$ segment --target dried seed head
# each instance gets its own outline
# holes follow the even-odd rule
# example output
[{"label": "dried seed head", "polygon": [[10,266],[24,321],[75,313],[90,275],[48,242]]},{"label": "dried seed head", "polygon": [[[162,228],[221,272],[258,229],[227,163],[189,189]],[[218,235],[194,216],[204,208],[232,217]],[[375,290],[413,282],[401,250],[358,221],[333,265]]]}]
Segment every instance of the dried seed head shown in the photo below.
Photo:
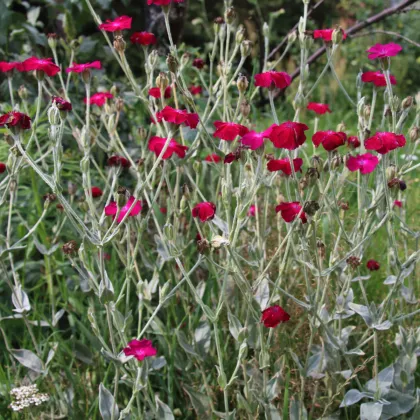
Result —
[{"label": "dried seed head", "polygon": [[317,155],[313,155],[311,158],[310,163],[311,161],[311,166],[317,170],[319,174],[323,167],[323,161],[321,157]]},{"label": "dried seed head", "polygon": [[211,247],[211,246],[208,240],[206,239],[201,239],[197,241],[197,249],[200,254],[205,254]]},{"label": "dried seed head", "polygon": [[67,255],[71,255],[77,252],[78,248],[77,242],[75,240],[71,240],[63,245],[62,248],[63,253]]},{"label": "dried seed head", "polygon": [[23,85],[21,85],[18,91],[18,95],[22,100],[26,100],[28,97],[28,92],[25,86]]},{"label": "dried seed head", "polygon": [[225,16],[226,22],[229,24],[233,23],[236,17],[236,13],[234,7],[229,7],[226,11]]},{"label": "dried seed head", "polygon": [[181,66],[184,67],[188,65],[190,61],[191,56],[190,53],[186,52],[182,55],[181,60]]},{"label": "dried seed head", "polygon": [[306,214],[310,216],[314,216],[319,209],[320,207],[318,202],[316,201],[307,201],[306,203],[305,201],[304,207],[303,209]]},{"label": "dried seed head", "polygon": [[386,168],[386,177],[388,181],[392,180],[392,179],[396,178],[398,171],[397,165],[391,164]]},{"label": "dried seed head", "polygon": [[415,140],[419,139],[419,135],[420,131],[419,127],[415,126],[411,128],[409,132],[409,137],[412,142],[417,141]]},{"label": "dried seed head", "polygon": [[241,43],[240,52],[241,50],[241,55],[242,57],[246,57],[249,56],[252,50],[253,45],[252,41],[248,40],[246,40]]},{"label": "dried seed head", "polygon": [[326,255],[326,249],[325,245],[321,240],[317,240],[317,244],[316,244],[318,252],[319,257],[322,259],[324,259]]},{"label": "dried seed head", "polygon": [[350,256],[352,257],[347,258],[346,263],[354,269],[358,267],[361,263],[360,258],[354,256]]},{"label": "dried seed head", "polygon": [[121,54],[124,53],[124,52],[126,48],[126,43],[124,40],[122,35],[116,35],[114,38],[113,44],[116,51],[117,51]]},{"label": "dried seed head", "polygon": [[177,72],[178,66],[178,62],[176,58],[172,54],[168,54],[166,61],[167,66],[169,70],[170,71],[175,74]]},{"label": "dried seed head", "polygon": [[241,103],[240,107],[240,111],[243,117],[246,118],[249,116],[251,109],[251,107],[248,101],[247,100],[243,100]]},{"label": "dried seed head", "polygon": [[401,106],[404,109],[410,109],[413,104],[414,100],[412,96],[408,96],[402,101]]},{"label": "dried seed head", "polygon": [[349,202],[343,200],[339,200],[337,203],[338,207],[342,210],[345,211],[349,210]]},{"label": "dried seed head", "polygon": [[249,82],[245,75],[241,75],[238,77],[237,84],[238,90],[242,93],[246,91],[249,85]]}]

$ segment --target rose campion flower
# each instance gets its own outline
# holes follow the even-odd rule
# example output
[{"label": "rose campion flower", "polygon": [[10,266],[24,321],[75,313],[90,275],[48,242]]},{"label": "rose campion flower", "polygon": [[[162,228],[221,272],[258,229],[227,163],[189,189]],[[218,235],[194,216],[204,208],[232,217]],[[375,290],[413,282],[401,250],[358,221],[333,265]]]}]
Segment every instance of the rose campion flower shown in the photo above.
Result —
[{"label": "rose campion flower", "polygon": [[78,64],[74,63],[71,67],[67,68],[66,71],[68,73],[74,72],[75,73],[81,73],[91,69],[102,69],[101,62],[97,60],[92,62],[82,64]]},{"label": "rose campion flower", "polygon": [[154,356],[157,354],[157,350],[152,346],[152,341],[145,339],[140,340],[134,339],[127,344],[127,347],[124,348],[123,351],[126,356],[134,356],[137,360],[141,361],[148,357]]},{"label": "rose campion flower", "polygon": [[254,131],[251,131],[247,133],[242,137],[240,141],[241,141],[242,145],[252,150],[255,150],[263,146],[264,142],[264,138],[268,138],[268,136],[271,131],[271,129],[258,133]]},{"label": "rose campion flower", "polygon": [[[377,87],[384,87],[387,85],[385,75],[380,71],[372,72],[374,71],[363,72],[361,79],[363,83],[372,83]],[[390,76],[390,82],[392,85],[396,85],[397,83],[395,76],[391,75]]]},{"label": "rose campion flower", "polygon": [[103,192],[101,188],[94,186],[91,189],[91,194],[93,198],[97,198],[102,196],[103,194]]},{"label": "rose campion flower", "polygon": [[274,328],[281,323],[286,322],[290,320],[290,316],[283,308],[278,305],[274,305],[262,311],[261,323],[262,322],[266,328]]},{"label": "rose campion flower", "polygon": [[184,124],[194,130],[197,127],[199,120],[198,114],[194,113],[189,113],[186,109],[182,110],[175,109],[169,106],[165,106],[165,108],[161,111],[156,114],[158,121],[162,119],[167,122],[172,123],[178,125]]},{"label": "rose campion flower", "polygon": [[201,94],[203,89],[202,88],[202,87],[198,85],[196,86],[192,85],[194,86],[189,87],[189,90],[192,95],[199,95]]},{"label": "rose campion flower", "polygon": [[307,105],[307,109],[315,112],[316,114],[321,115],[322,115],[328,112],[329,113],[333,112],[330,109],[328,104],[327,104],[311,102]]},{"label": "rose campion flower", "polygon": [[154,44],[156,44],[157,40],[156,36],[152,33],[147,32],[143,31],[144,32],[136,32],[131,35],[130,39],[131,43],[146,46]]},{"label": "rose campion flower", "polygon": [[226,141],[232,141],[238,136],[243,136],[249,132],[248,128],[242,125],[234,123],[229,122],[215,121],[214,124],[216,130],[212,136]]},{"label": "rose campion flower", "polygon": [[172,2],[177,3],[182,3],[185,1],[183,0],[147,0],[147,4],[150,5],[167,6]]},{"label": "rose campion flower", "polygon": [[394,202],[394,206],[401,208],[403,207],[403,205],[402,201],[396,200]]},{"label": "rose campion flower", "polygon": [[5,126],[10,129],[14,128],[24,130],[30,129],[31,125],[31,119],[25,114],[16,111],[12,111],[0,116],[0,128]]},{"label": "rose campion flower", "polygon": [[0,162],[0,174],[4,173],[6,170],[6,165],[2,162]]},{"label": "rose campion flower", "polygon": [[[162,157],[163,161],[172,157],[173,153],[177,154],[179,158],[184,158],[188,147],[179,144],[173,139],[171,139],[167,148],[165,152]],[[150,138],[148,145],[149,150],[155,153],[156,157],[158,157],[162,151],[167,140],[168,139],[160,137],[154,136]]]},{"label": "rose campion flower", "polygon": [[[104,105],[107,99],[112,99],[114,96],[109,92],[100,92],[93,94],[90,98],[90,105],[96,105],[99,107],[105,106]],[[87,98],[85,98],[83,103],[87,103]]]},{"label": "rose campion flower", "polygon": [[239,154],[233,153],[228,153],[224,158],[224,164],[229,164],[233,162],[234,161],[239,160]]},{"label": "rose campion flower", "polygon": [[108,160],[108,165],[112,167],[116,167],[129,168],[131,165],[129,161],[125,158],[121,156],[115,155],[113,156],[111,156]]},{"label": "rose campion flower", "polygon": [[356,136],[351,136],[347,138],[347,144],[350,149],[354,149],[360,147],[361,144],[359,138]]},{"label": "rose campion flower", "polygon": [[367,150],[374,150],[381,154],[386,154],[391,151],[401,147],[404,147],[406,143],[406,139],[403,135],[399,135],[391,132],[377,132],[375,135],[365,140],[365,146]]},{"label": "rose campion flower", "polygon": [[376,271],[380,269],[380,263],[375,260],[372,259],[366,262],[368,263],[366,264],[367,268],[371,271]]},{"label": "rose campion flower", "polygon": [[210,202],[203,202],[196,204],[196,205],[192,210],[192,217],[196,218],[197,217],[199,218],[201,222],[205,222],[214,218],[216,211],[216,207],[214,203]]},{"label": "rose campion flower", "polygon": [[282,148],[290,150],[293,150],[299,147],[305,142],[306,138],[305,131],[310,128],[305,124],[297,122],[288,121],[278,125],[272,125],[268,132],[268,137],[273,144],[277,148]]},{"label": "rose campion flower", "polygon": [[331,130],[325,131],[319,131],[314,134],[312,138],[313,144],[318,148],[322,143],[323,148],[327,151],[332,151],[341,146],[345,144],[347,139],[347,135],[343,132],[335,132]]},{"label": "rose campion flower", "polygon": [[16,62],[8,62],[0,61],[0,72],[4,73],[8,73],[13,71],[14,69],[18,69],[20,63]]},{"label": "rose campion flower", "polygon": [[[314,30],[314,31],[313,35],[314,39],[322,39],[326,42],[330,42],[332,41],[332,37],[334,30],[335,29],[323,29],[321,30],[317,29],[319,30]],[[347,34],[342,30],[343,39],[344,41],[347,37]]]},{"label": "rose campion flower", "polygon": [[[128,200],[126,204],[121,208],[117,219],[117,223],[120,223],[124,217],[128,212],[133,203],[136,202],[133,208],[129,214],[129,217],[133,217],[138,215],[142,209],[142,205],[140,200],[136,200],[134,196],[131,196]],[[112,201],[104,208],[105,214],[108,216],[112,216],[114,219],[118,212],[118,207],[116,202]]]},{"label": "rose campion flower", "polygon": [[[270,159],[268,163],[267,164],[267,169],[271,172],[281,171],[287,176],[291,176],[292,172],[290,161],[287,157],[283,159]],[[301,168],[303,164],[303,160],[300,158],[296,158],[294,159],[293,160],[293,164],[295,172],[301,171]]]},{"label": "rose campion flower", "polygon": [[256,207],[255,205],[251,205],[247,213],[247,216],[250,217],[255,217],[256,215]]},{"label": "rose campion flower", "polygon": [[[151,96],[157,99],[160,99],[161,97],[161,91],[159,87],[151,87],[148,92],[149,96]],[[171,96],[171,88],[169,85],[167,88],[166,86],[164,93],[164,97],[165,99],[169,99]]]},{"label": "rose campion flower", "polygon": [[296,217],[300,214],[300,219],[304,225],[307,221],[306,215],[304,211],[303,213],[302,207],[299,202],[283,202],[278,205],[275,209],[277,213],[281,212],[281,216],[285,222],[289,223],[294,221]]},{"label": "rose campion flower", "polygon": [[372,60],[384,58],[387,58],[395,56],[401,51],[402,51],[402,47],[398,44],[395,43],[381,44],[378,43],[371,47],[367,50],[368,54],[368,59]]},{"label": "rose campion flower", "polygon": [[379,163],[379,159],[375,156],[369,153],[353,156],[349,156],[346,163],[347,168],[352,172],[359,170],[361,174],[367,174],[373,172]]},{"label": "rose campion flower", "polygon": [[212,154],[210,154],[205,157],[204,161],[209,162],[217,163],[221,162],[221,157],[218,155],[214,153]]},{"label": "rose campion flower", "polygon": [[262,73],[254,75],[254,80],[255,86],[260,87],[264,87],[271,88],[275,87],[281,89],[288,87],[291,83],[291,76],[285,72],[269,71]]},{"label": "rose campion flower", "polygon": [[60,111],[64,111],[69,112],[72,110],[72,104],[63,98],[56,96],[52,96],[52,103],[55,103],[57,107]]},{"label": "rose campion flower", "polygon": [[163,214],[167,214],[167,208],[166,207],[162,207],[158,209],[160,210],[159,211]]},{"label": "rose campion flower", "polygon": [[205,63],[205,61],[203,59],[199,58],[195,58],[192,63],[192,66],[200,70],[201,69],[204,67]]},{"label": "rose campion flower", "polygon": [[39,71],[44,72],[47,76],[52,77],[59,73],[61,68],[52,62],[52,58],[48,58],[42,59],[32,56],[21,63],[16,67],[18,71],[24,72],[33,71]]},{"label": "rose campion flower", "polygon": [[99,29],[103,30],[107,32],[113,32],[131,29],[132,18],[127,16],[120,16],[113,20],[106,20],[106,22],[99,25]]}]

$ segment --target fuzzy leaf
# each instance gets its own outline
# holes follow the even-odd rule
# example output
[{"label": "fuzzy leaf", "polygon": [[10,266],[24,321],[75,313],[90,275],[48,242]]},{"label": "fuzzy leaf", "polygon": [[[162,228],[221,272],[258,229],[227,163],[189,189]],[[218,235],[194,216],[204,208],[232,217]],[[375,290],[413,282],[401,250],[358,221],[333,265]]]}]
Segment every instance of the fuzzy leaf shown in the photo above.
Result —
[{"label": "fuzzy leaf", "polygon": [[228,312],[229,330],[232,335],[236,341],[238,341],[238,337],[241,330],[243,328],[241,323],[237,317],[230,312]]},{"label": "fuzzy leaf", "polygon": [[103,420],[111,420],[112,416],[113,408],[114,407],[114,419],[118,419],[119,415],[119,410],[116,403],[115,406],[114,405],[114,398],[111,392],[105,388],[105,386],[101,383],[99,387],[99,409]]},{"label": "fuzzy leaf", "polygon": [[190,398],[193,407],[196,412],[198,418],[204,419],[211,418],[211,414],[212,412],[211,408],[210,399],[207,395],[200,393],[196,391],[192,388],[184,384],[183,388]]},{"label": "fuzzy leaf", "polygon": [[343,400],[340,405],[341,409],[343,407],[348,407],[354,404],[355,404],[365,397],[364,393],[359,391],[356,389],[350,389],[345,395]]},{"label": "fuzzy leaf", "polygon": [[24,366],[38,373],[44,373],[43,363],[39,357],[36,354],[29,350],[23,349],[12,349],[11,352],[14,357]]},{"label": "fuzzy leaf", "polygon": [[360,416],[360,420],[379,420],[381,416],[383,407],[383,405],[379,403],[365,403],[361,405]]},{"label": "fuzzy leaf", "polygon": [[160,420],[174,420],[174,416],[169,406],[164,403],[159,399],[157,395],[156,394],[155,399],[157,411],[157,418]]}]

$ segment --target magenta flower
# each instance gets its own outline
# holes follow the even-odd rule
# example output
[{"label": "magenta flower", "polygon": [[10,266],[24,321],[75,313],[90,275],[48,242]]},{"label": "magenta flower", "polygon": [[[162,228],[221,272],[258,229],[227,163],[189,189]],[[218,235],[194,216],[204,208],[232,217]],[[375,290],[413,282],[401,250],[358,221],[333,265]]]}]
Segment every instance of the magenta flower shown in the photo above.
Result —
[{"label": "magenta flower", "polygon": [[[129,210],[135,200],[136,200],[134,196],[131,196],[128,200],[126,204],[122,207],[118,216],[117,223],[120,223]],[[106,206],[104,210],[107,216],[113,216],[114,219],[118,212],[118,207],[116,202],[112,202]],[[135,216],[139,214],[142,208],[141,201],[137,200],[134,206],[129,215],[131,217]]]},{"label": "magenta flower", "polygon": [[401,51],[402,51],[402,47],[398,44],[395,43],[381,44],[378,43],[371,47],[367,50],[368,54],[368,59],[372,60],[377,59],[386,58],[390,57],[395,56]]},{"label": "magenta flower", "polygon": [[148,357],[154,356],[157,354],[157,350],[152,345],[152,341],[145,339],[140,340],[134,339],[128,343],[126,348],[123,349],[124,354],[127,356],[134,356],[137,360],[141,361]]},{"label": "magenta flower", "polygon": [[[267,169],[271,172],[282,171],[286,176],[290,176],[292,174],[292,170],[291,165],[289,158],[286,158],[282,159],[271,159],[267,164]],[[295,172],[296,172],[300,171],[303,164],[303,160],[300,158],[296,158],[294,159],[293,160],[293,164]]]},{"label": "magenta flower", "polygon": [[330,109],[328,104],[327,104],[311,102],[307,105],[307,109],[313,111],[317,114],[322,115],[328,112],[329,113],[333,112]]},{"label": "magenta flower", "polygon": [[110,20],[106,20],[106,22],[99,25],[99,29],[109,32],[113,32],[120,31],[128,29],[131,29],[131,26],[132,18],[127,16],[122,16],[118,17],[112,21]]},{"label": "magenta flower", "polygon": [[99,61],[95,61],[89,63],[79,64],[73,63],[72,67],[67,68],[66,71],[68,73],[72,72],[77,73],[81,73],[87,70],[92,69],[101,69],[101,62]]},{"label": "magenta flower", "polygon": [[400,135],[390,132],[377,132],[375,135],[365,140],[365,146],[367,150],[374,150],[381,154],[386,154],[391,151],[401,147],[405,147],[406,141],[404,135]]},{"label": "magenta flower", "polygon": [[261,323],[262,322],[266,328],[275,328],[278,324],[286,322],[290,320],[290,316],[283,308],[278,305],[274,305],[262,311]]},{"label": "magenta flower", "polygon": [[247,216],[250,217],[255,217],[256,215],[257,209],[255,205],[251,205],[247,213]]},{"label": "magenta flower", "polygon": [[269,88],[274,86],[280,89],[283,89],[290,85],[292,81],[290,75],[284,72],[279,72],[271,70],[263,73],[257,74],[254,76],[255,82],[255,86],[262,87],[267,87]]},{"label": "magenta flower", "polygon": [[367,154],[363,154],[355,156],[350,156],[346,163],[347,168],[352,172],[359,170],[362,174],[366,174],[370,173],[374,171],[380,160],[375,156],[369,153],[365,153]]},{"label": "magenta flower", "polygon": [[402,201],[398,200],[395,200],[394,202],[394,206],[401,208],[403,207],[403,205]]},{"label": "magenta flower", "polygon": [[[372,72],[374,71],[363,72],[361,79],[363,83],[373,83],[374,85],[378,87],[382,87],[386,86],[386,79],[384,74],[380,71]],[[390,82],[392,85],[396,85],[397,83],[395,76],[391,75],[390,76]]]},{"label": "magenta flower", "polygon": [[266,131],[259,133],[258,133],[254,131],[250,131],[243,136],[240,141],[241,141],[242,145],[243,145],[251,149],[251,150],[255,150],[263,146],[264,141],[265,140],[263,139],[268,137],[266,133]]}]

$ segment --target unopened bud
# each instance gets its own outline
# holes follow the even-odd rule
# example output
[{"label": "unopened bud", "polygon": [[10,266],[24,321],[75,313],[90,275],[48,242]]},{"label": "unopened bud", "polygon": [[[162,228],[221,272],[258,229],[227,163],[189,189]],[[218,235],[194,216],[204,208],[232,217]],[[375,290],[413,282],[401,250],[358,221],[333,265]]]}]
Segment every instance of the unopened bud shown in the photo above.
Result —
[{"label": "unopened bud", "polygon": [[412,96],[408,96],[402,101],[401,106],[404,109],[408,109],[412,106],[414,101]]},{"label": "unopened bud", "polygon": [[237,84],[238,90],[242,93],[246,91],[249,85],[249,82],[246,76],[241,75],[238,77]]},{"label": "unopened bud", "polygon": [[143,127],[139,127],[137,131],[138,136],[141,141],[145,140],[147,137],[147,130]]},{"label": "unopened bud", "polygon": [[262,30],[262,32],[264,36],[264,37],[269,38],[269,24],[268,26],[267,22],[264,22]]},{"label": "unopened bud", "polygon": [[247,100],[243,100],[241,103],[240,108],[241,115],[245,118],[246,118],[249,116],[251,109],[251,107],[248,101]]},{"label": "unopened bud", "polygon": [[123,110],[124,106],[124,102],[122,98],[117,98],[115,101],[115,108],[117,112],[121,112]]},{"label": "unopened bud", "polygon": [[115,50],[117,51],[121,54],[125,51],[126,47],[126,43],[124,40],[122,35],[116,35],[113,43]]},{"label": "unopened bud", "polygon": [[51,49],[52,50],[54,51],[56,49],[57,45],[57,34],[55,33],[49,33],[47,36],[48,40],[48,44]]},{"label": "unopened bud", "polygon": [[188,65],[191,57],[190,53],[186,52],[182,55],[181,60],[181,66],[184,67]]},{"label": "unopened bud", "polygon": [[160,90],[164,92],[167,87],[168,87],[169,83],[169,79],[166,73],[162,72],[160,72],[156,79],[156,86],[161,89]]},{"label": "unopened bud", "polygon": [[182,188],[182,191],[183,195],[187,200],[190,199],[190,192],[189,188],[187,184],[184,184]]},{"label": "unopened bud", "polygon": [[21,85],[18,91],[18,93],[19,97],[23,100],[26,100],[28,97],[28,92],[25,86],[23,85]]},{"label": "unopened bud", "polygon": [[113,85],[110,90],[110,92],[115,98],[118,94],[118,89],[116,85]]},{"label": "unopened bud", "polygon": [[396,166],[397,165],[391,164],[386,168],[386,177],[388,181],[392,180],[392,179],[396,178],[398,171],[398,170]]},{"label": "unopened bud", "polygon": [[293,44],[295,42],[297,38],[297,33],[295,29],[294,31],[293,31],[288,34],[287,41],[289,45]]},{"label": "unopened bud", "polygon": [[336,169],[340,168],[340,167],[343,163],[343,159],[340,155],[336,154],[335,154],[331,160],[331,167],[332,169]]},{"label": "unopened bud", "polygon": [[411,128],[409,132],[409,136],[410,140],[414,142],[415,141],[419,138],[419,134],[420,130],[419,127],[415,126]]},{"label": "unopened bud", "polygon": [[176,73],[178,68],[178,64],[177,60],[172,54],[168,54],[166,61],[167,66],[170,72],[171,71],[172,73]]},{"label": "unopened bud", "polygon": [[345,126],[344,122],[342,122],[338,124],[336,130],[338,132],[345,132],[346,128],[346,124]]},{"label": "unopened bud", "polygon": [[59,125],[60,123],[60,112],[55,103],[53,103],[47,112],[49,123],[52,125]]},{"label": "unopened bud", "polygon": [[323,167],[323,162],[322,158],[317,155],[313,155],[311,158],[311,166],[319,172],[317,173],[321,172],[321,171]]},{"label": "unopened bud", "polygon": [[233,7],[229,7],[226,12],[225,15],[226,22],[229,24],[233,23],[236,17],[236,13],[234,8]]},{"label": "unopened bud", "polygon": [[148,58],[148,62],[150,69],[156,68],[155,67],[158,61],[158,54],[157,50],[153,50],[149,53]]},{"label": "unopened bud", "polygon": [[369,118],[371,114],[371,107],[370,105],[366,105],[364,108],[363,113],[363,115],[365,119],[369,119]]},{"label": "unopened bud", "polygon": [[332,40],[333,44],[339,44],[341,43],[343,39],[344,33],[343,29],[340,27],[338,27],[333,31],[332,36]]},{"label": "unopened bud", "polygon": [[72,183],[73,182],[68,182],[67,188],[68,192],[69,195],[71,196],[75,195],[77,191],[77,187],[76,184]]},{"label": "unopened bud", "polygon": [[245,28],[241,25],[238,29],[236,33],[235,40],[237,44],[240,44],[244,41],[245,37]]},{"label": "unopened bud", "polygon": [[247,40],[246,40],[241,43],[240,52],[241,50],[241,56],[243,57],[245,57],[249,56],[252,50],[253,43],[251,41]]}]

